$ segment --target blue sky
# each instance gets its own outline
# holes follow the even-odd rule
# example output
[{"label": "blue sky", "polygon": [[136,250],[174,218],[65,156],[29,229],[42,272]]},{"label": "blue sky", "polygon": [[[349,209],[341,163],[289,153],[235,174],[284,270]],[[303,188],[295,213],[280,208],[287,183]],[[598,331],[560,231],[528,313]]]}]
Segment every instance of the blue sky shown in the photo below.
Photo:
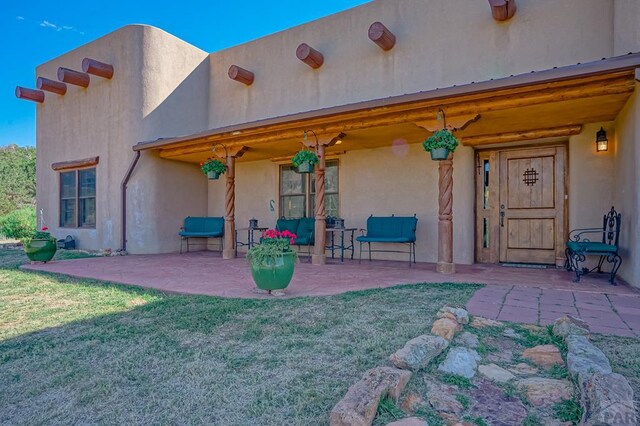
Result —
[{"label": "blue sky", "polygon": [[270,1],[248,0],[239,3],[219,0],[175,1],[158,0],[154,1],[118,0],[73,2],[57,2],[34,0],[0,0],[0,51],[5,61],[0,70],[0,146],[15,143],[19,145],[35,145],[35,103],[17,99],[14,94],[15,86],[35,88],[35,70],[36,66],[127,24],[140,23],[156,26],[206,51],[212,52],[288,28],[368,2],[367,0],[298,0]]}]

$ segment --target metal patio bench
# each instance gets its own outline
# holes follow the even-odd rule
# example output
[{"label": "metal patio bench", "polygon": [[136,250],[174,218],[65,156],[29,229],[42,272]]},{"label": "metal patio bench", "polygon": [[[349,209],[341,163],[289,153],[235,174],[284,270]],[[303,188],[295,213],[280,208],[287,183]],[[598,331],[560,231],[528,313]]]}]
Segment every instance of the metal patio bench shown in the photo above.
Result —
[{"label": "metal patio bench", "polygon": [[[566,270],[575,272],[574,282],[579,282],[582,276],[595,271],[599,273],[603,273],[602,267],[605,261],[612,264],[609,281],[613,285],[615,285],[615,276],[622,262],[622,260],[618,253],[618,247],[621,222],[621,214],[616,212],[613,206],[610,211],[603,217],[603,224],[601,228],[588,228],[572,230],[569,235],[569,240],[566,244]],[[587,256],[599,256],[597,265],[591,269],[585,267],[581,267],[580,264],[586,261]]]},{"label": "metal patio bench", "polygon": [[[418,218],[414,215],[413,217],[403,217],[394,215],[387,217],[374,217],[372,214],[367,220],[367,229],[361,229],[362,235],[355,238],[359,242],[360,250],[359,264],[362,259],[362,246],[364,242],[368,244],[369,261],[371,261],[371,253],[375,252],[404,253],[409,255],[409,266],[416,261],[415,253],[416,231]],[[400,244],[406,244],[410,247],[408,251],[390,250],[371,250],[371,243]]]},{"label": "metal patio bench", "polygon": [[[181,237],[180,253],[183,253],[183,244],[186,240],[187,252],[189,252],[189,239],[194,238],[218,238],[222,239],[224,235],[224,217],[188,217],[184,219],[184,226],[180,228],[179,236]],[[220,240],[220,248],[222,251],[222,240]]]}]

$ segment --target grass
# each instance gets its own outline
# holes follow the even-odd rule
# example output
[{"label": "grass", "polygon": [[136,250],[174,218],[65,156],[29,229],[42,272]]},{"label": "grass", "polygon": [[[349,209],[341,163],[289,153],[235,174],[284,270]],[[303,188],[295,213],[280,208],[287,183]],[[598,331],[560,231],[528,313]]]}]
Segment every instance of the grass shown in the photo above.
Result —
[{"label": "grass", "polygon": [[376,419],[378,423],[386,424],[405,417],[405,413],[399,408],[398,408],[393,400],[393,399],[386,397],[381,399],[377,410],[377,417]]},{"label": "grass", "polygon": [[463,394],[458,393],[458,394],[455,395],[456,400],[460,403],[464,410],[468,409],[470,406],[471,402],[469,397]]},{"label": "grass", "polygon": [[469,389],[475,387],[471,380],[465,377],[453,374],[443,374],[439,377],[441,382],[451,385],[454,385],[462,389]]},{"label": "grass", "polygon": [[554,405],[553,410],[557,418],[564,422],[572,422],[572,424],[579,424],[581,420],[583,414],[583,410],[580,404],[574,399],[570,400],[564,400],[559,402]]},{"label": "grass", "polygon": [[612,336],[608,336],[600,334],[593,334],[590,338],[593,343],[604,352],[609,359],[614,372],[621,374],[627,378],[634,391],[636,398],[640,395],[640,339],[634,338]]},{"label": "grass", "polygon": [[[479,286],[446,284],[422,284],[355,292],[330,297],[259,300],[170,295],[134,287],[19,271],[16,266],[26,261],[20,251],[0,250],[0,424],[144,423],[202,423],[235,425],[254,424],[326,424],[331,408],[366,370],[387,363],[389,355],[411,338],[428,332],[437,310],[445,304],[464,304]],[[385,402],[384,417],[399,413]]]}]

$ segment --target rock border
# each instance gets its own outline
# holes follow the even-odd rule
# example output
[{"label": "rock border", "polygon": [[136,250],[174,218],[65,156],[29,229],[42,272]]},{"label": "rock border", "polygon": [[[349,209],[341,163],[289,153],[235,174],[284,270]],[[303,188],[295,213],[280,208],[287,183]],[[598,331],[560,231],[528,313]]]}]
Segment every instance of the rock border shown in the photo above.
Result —
[{"label": "rock border", "polygon": [[580,394],[580,403],[583,409],[581,424],[613,424],[638,425],[634,403],[634,393],[627,379],[623,376],[613,372],[609,360],[603,352],[589,341],[590,330],[588,325],[580,319],[569,315],[566,315],[554,322],[553,331],[554,335],[563,338],[567,346],[567,366],[570,374],[577,381]]}]

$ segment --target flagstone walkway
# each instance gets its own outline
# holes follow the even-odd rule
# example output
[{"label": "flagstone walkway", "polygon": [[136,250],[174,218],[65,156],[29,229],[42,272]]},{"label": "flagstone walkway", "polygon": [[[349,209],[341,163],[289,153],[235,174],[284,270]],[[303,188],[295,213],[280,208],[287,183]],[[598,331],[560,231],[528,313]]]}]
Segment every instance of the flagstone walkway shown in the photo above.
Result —
[{"label": "flagstone walkway", "polygon": [[634,337],[640,336],[640,298],[628,295],[561,290],[547,288],[529,287],[521,287],[515,286],[488,286],[477,291],[467,304],[467,308],[471,314],[498,320],[545,325],[551,324],[558,318],[566,314],[578,317],[589,323],[592,332]]}]

